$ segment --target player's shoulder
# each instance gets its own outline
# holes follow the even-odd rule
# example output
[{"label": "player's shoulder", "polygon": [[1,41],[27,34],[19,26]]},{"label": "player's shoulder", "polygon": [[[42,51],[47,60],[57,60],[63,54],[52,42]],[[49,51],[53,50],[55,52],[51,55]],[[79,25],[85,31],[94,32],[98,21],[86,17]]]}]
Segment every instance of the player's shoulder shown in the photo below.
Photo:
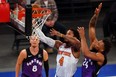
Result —
[{"label": "player's shoulder", "polygon": [[24,50],[21,50],[20,55],[26,56],[27,54],[27,53],[26,49],[22,49]]},{"label": "player's shoulder", "polygon": [[48,54],[46,50],[44,48],[43,50],[43,54]]},{"label": "player's shoulder", "polygon": [[96,54],[98,58],[102,61],[104,61],[105,58],[103,54],[99,52],[96,53]]}]

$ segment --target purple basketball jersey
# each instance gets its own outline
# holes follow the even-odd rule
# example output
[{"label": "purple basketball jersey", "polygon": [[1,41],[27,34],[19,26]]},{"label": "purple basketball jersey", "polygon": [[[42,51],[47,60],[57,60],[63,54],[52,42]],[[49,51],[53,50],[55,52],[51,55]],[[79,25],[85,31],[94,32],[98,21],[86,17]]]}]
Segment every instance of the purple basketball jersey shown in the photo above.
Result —
[{"label": "purple basketball jersey", "polygon": [[[42,77],[42,54],[39,54],[38,52],[38,54],[34,56],[35,55],[29,54],[28,54],[26,59],[23,61],[22,68],[22,77]],[[40,52],[40,51],[39,50],[39,52]]]},{"label": "purple basketball jersey", "polygon": [[86,57],[82,65],[82,77],[94,77],[92,75],[95,71],[95,65],[94,65],[92,60],[87,58]]}]

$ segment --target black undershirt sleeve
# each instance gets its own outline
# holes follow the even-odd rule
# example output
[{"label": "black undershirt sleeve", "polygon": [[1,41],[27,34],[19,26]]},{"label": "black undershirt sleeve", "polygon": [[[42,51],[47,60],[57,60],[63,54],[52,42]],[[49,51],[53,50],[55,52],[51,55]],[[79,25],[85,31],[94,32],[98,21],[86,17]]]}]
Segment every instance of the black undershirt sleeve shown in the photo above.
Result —
[{"label": "black undershirt sleeve", "polygon": [[45,68],[46,77],[49,77],[49,65],[48,60],[46,61],[44,61],[44,70]]}]

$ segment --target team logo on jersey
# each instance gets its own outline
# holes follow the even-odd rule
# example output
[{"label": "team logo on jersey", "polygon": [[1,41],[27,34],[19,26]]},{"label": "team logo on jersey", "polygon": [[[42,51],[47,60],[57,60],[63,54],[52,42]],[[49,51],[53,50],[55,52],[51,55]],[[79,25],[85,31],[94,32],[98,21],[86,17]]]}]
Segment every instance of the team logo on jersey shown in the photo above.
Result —
[{"label": "team logo on jersey", "polygon": [[34,59],[29,62],[27,62],[27,66],[29,66],[33,64],[34,63],[38,64],[38,65],[42,66],[42,62],[36,59]]},{"label": "team logo on jersey", "polygon": [[59,50],[58,53],[59,54],[67,56],[69,56],[70,58],[71,54],[70,52],[62,51]]}]

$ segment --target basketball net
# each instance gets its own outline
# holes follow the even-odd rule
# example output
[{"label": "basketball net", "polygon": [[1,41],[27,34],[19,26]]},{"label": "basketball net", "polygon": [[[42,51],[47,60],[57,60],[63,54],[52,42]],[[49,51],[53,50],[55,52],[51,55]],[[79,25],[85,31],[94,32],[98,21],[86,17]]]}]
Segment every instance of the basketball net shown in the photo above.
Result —
[{"label": "basketball net", "polygon": [[33,17],[32,24],[33,24],[32,27],[33,28],[32,31],[32,35],[35,35],[36,34],[37,36],[36,31],[37,28],[42,29],[42,28],[46,21],[49,16],[50,16],[51,12],[49,9],[43,8],[33,8],[32,11],[33,11],[32,16]]}]

